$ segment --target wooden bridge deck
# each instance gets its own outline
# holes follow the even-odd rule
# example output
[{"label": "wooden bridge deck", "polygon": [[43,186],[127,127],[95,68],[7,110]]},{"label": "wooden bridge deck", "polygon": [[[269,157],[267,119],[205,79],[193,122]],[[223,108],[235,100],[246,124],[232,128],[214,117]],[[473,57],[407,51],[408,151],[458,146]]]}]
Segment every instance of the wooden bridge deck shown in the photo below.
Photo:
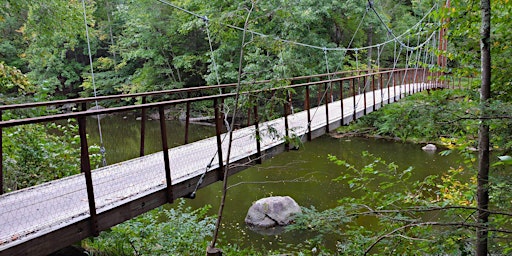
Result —
[{"label": "wooden bridge deck", "polygon": [[[87,194],[83,174],[73,176],[57,180],[0,196],[0,255],[44,255],[85,238],[91,235]],[[153,154],[108,166],[93,171],[92,176],[98,216],[98,229],[103,230],[167,202],[164,163],[162,151]],[[218,166],[216,137],[212,137],[193,143],[173,148],[169,150],[174,198],[183,197],[190,193],[213,157],[213,161],[202,187],[219,180],[215,172]],[[252,165],[257,154],[254,125],[234,131],[231,161],[239,166],[230,170],[232,174]],[[284,117],[260,124],[261,146],[266,158],[283,151],[283,136],[285,132]],[[351,121],[354,114],[354,102],[352,97],[343,99],[344,117],[341,116],[341,100],[328,104],[330,131]],[[302,111],[288,116],[290,134],[301,137],[304,142],[307,129],[307,111]],[[326,133],[326,110],[325,105],[310,109],[312,118],[311,127],[313,138]],[[367,113],[372,112],[374,104],[378,109],[382,103],[393,102],[400,96],[392,94],[395,90],[391,88],[389,96],[386,89],[376,91],[374,103],[372,91],[367,93]],[[358,117],[364,114],[363,95],[356,95],[356,112]],[[411,86],[397,86],[396,91],[405,94],[407,89],[417,91],[426,84],[415,84]],[[227,138],[223,143],[223,151],[227,152],[228,142]],[[268,127],[273,127],[278,134],[270,132]]]}]

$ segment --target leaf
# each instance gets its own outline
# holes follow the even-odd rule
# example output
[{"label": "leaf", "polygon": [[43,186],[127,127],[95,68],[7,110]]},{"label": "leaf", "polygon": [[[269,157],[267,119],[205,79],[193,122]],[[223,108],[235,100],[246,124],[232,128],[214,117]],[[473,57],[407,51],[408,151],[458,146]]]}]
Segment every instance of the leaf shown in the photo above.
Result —
[{"label": "leaf", "polygon": [[493,165],[493,166],[504,165],[512,165],[512,157],[507,155],[503,156],[498,156],[498,157],[500,160],[501,161],[494,164]]},{"label": "leaf", "polygon": [[442,156],[447,156],[451,154],[452,152],[452,150],[443,150],[445,151],[441,151],[439,154]]}]

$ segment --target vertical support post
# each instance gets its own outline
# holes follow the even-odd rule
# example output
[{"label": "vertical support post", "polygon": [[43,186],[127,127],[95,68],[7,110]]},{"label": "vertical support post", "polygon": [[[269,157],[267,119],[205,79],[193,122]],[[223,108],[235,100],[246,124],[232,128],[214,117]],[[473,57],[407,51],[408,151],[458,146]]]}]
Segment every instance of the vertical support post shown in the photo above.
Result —
[{"label": "vertical support post", "polygon": [[404,76],[405,75],[401,73],[405,72],[402,70],[398,72],[399,80],[399,99],[403,98],[402,97],[402,88],[403,86],[405,91],[406,86],[402,84],[402,81],[405,81]]},{"label": "vertical support post", "polygon": [[285,134],[285,151],[289,151],[290,147],[289,138],[289,127],[288,118],[290,105],[288,93],[286,93],[286,98],[283,108],[284,106],[284,116]]},{"label": "vertical support post", "polygon": [[364,102],[364,108],[363,112],[365,116],[367,113],[367,104],[366,87],[366,83],[367,77],[365,76],[363,76],[363,82],[364,86],[363,90],[362,94],[363,92]]},{"label": "vertical support post", "polygon": [[407,77],[407,82],[408,88],[407,92],[409,96],[412,94],[411,87],[412,80],[411,77],[411,72],[408,72]]},{"label": "vertical support post", "polygon": [[328,106],[329,100],[327,99],[328,97],[328,83],[324,83],[324,87],[326,94],[326,96],[324,100],[326,113],[326,123],[325,130],[326,128],[326,133],[329,133],[329,110]]},{"label": "vertical support post", "polygon": [[350,86],[352,87],[353,99],[353,112],[354,110],[353,117],[353,121],[355,121],[357,116],[356,101],[356,93],[355,84],[354,82],[355,78],[351,78],[353,79],[350,79]]},{"label": "vertical support post", "polygon": [[87,140],[86,127],[86,118],[87,117],[83,116],[78,117],[79,131],[80,143],[81,151],[81,172],[84,173],[85,180],[90,214],[90,226],[91,232],[94,236],[98,236],[99,232],[95,202],[94,192],[91,171]]},{"label": "vertical support post", "polygon": [[258,108],[258,104],[257,99],[253,108],[254,117],[255,135],[256,139],[257,155],[256,163],[259,164],[263,163],[262,162],[261,145],[261,138],[259,128],[259,123]]},{"label": "vertical support post", "polygon": [[[185,133],[184,144],[188,144],[189,142],[189,134],[190,120],[191,102],[189,101],[187,101],[186,106],[185,129]],[[187,99],[190,99],[191,97],[191,96],[190,92],[187,92]]]},{"label": "vertical support post", "polygon": [[167,133],[165,115],[164,107],[162,104],[159,108],[160,125],[161,135],[162,147],[164,160],[166,180],[167,190],[167,199],[169,203],[172,203],[174,199],[172,187],[171,173],[170,166],[169,153],[169,149],[167,139]]},{"label": "vertical support post", "polygon": [[[216,140],[217,144],[219,168],[218,171],[218,180],[223,180],[224,178],[224,166],[223,162],[222,145],[221,135],[222,123],[223,116],[220,112],[220,108],[221,106],[219,103],[217,98],[214,98],[214,103],[215,120],[216,136]],[[221,102],[223,102],[223,99],[221,99]]]},{"label": "vertical support post", "polygon": [[343,80],[341,80],[339,81],[340,91],[340,103],[341,117],[340,124],[343,125],[344,125],[344,109],[343,102],[344,98],[343,89]]},{"label": "vertical support post", "polygon": [[309,85],[306,85],[305,105],[305,107],[307,111],[308,126],[307,136],[307,140],[310,141],[312,140],[311,127],[311,120],[310,101],[310,89]]},{"label": "vertical support post", "polygon": [[375,74],[372,74],[371,77],[372,81],[372,85],[373,99],[373,106],[372,108],[374,112],[376,109],[376,97],[375,92],[376,94],[375,89],[376,91],[375,86]]},{"label": "vertical support post", "polygon": [[[4,179],[3,174],[3,127],[0,126],[0,194],[1,196],[4,192],[3,184]],[[0,121],[3,121],[3,112],[4,111],[0,110]]]},{"label": "vertical support post", "polygon": [[394,95],[393,100],[394,98],[393,102],[396,102],[397,101],[396,88],[396,74],[394,70],[393,70],[391,74],[392,75],[393,85],[393,93],[394,91],[393,97]]},{"label": "vertical support post", "polygon": [[[144,106],[141,110],[141,126],[140,145],[140,155],[141,157],[145,155],[145,137],[146,119],[146,109]],[[146,104],[146,97],[143,97],[142,99],[142,103],[143,105]]]},{"label": "vertical support post", "polygon": [[392,103],[390,101],[391,96],[390,98],[390,80],[392,77],[392,73],[389,73],[388,71],[387,76],[387,82],[386,80],[387,88],[387,97],[388,97],[387,102],[388,104]]}]

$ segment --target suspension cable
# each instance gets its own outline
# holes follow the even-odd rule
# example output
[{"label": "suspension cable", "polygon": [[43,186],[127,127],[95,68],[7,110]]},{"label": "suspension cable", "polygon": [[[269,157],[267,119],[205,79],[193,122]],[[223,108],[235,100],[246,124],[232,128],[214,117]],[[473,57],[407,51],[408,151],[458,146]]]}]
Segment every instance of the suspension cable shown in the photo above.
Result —
[{"label": "suspension cable", "polygon": [[[202,19],[205,23],[205,26],[210,49],[211,60],[214,67],[215,74],[217,83],[217,85],[220,85],[220,77],[218,72],[218,68],[216,64],[213,48],[212,44],[212,40],[210,35],[209,26],[209,19],[205,16],[199,16],[198,18]],[[197,191],[201,185],[204,181],[204,179],[207,173],[211,168],[213,163],[219,152],[217,149],[207,165],[206,164],[205,169],[204,171],[197,182],[194,189],[188,196],[189,198],[194,199],[196,196]],[[221,140],[221,146],[228,134],[228,133],[226,133]],[[226,123],[226,127],[230,130],[230,125]],[[222,94],[222,89],[219,88],[219,93]]]},{"label": "suspension cable", "polygon": [[[368,0],[368,4],[371,10],[374,12],[381,23],[388,32],[391,35],[396,39],[399,44],[400,44],[405,48],[411,51],[422,47],[422,45],[418,45],[414,47],[409,46],[409,44],[405,45],[405,43],[400,40],[389,27],[384,21],[380,14],[377,11],[374,7],[373,5],[373,1],[369,0]],[[437,5],[438,4],[435,4],[428,13],[432,12]]]},{"label": "suspension cable", "polygon": [[[93,88],[94,95],[95,99],[97,96],[97,92],[95,80],[95,79],[92,56],[90,41],[88,26],[86,11],[86,9],[85,0],[82,0],[83,11],[84,17],[84,21],[86,33],[86,38],[87,42],[89,59],[90,63],[90,70]],[[97,120],[100,142],[100,152],[102,156],[102,165],[105,166],[107,165],[106,158],[106,151],[104,145],[102,131],[101,126],[100,115],[95,116]],[[95,100],[95,105],[96,109],[99,109],[99,105],[97,100]]]},{"label": "suspension cable", "polygon": [[[251,34],[252,36],[256,35],[265,38],[273,38],[273,40],[296,45],[315,49],[319,50],[336,51],[351,51],[368,49],[377,47],[378,45],[382,45],[390,43],[394,41],[400,39],[408,34],[417,27],[434,11],[438,4],[434,4],[430,9],[416,24],[412,26],[403,33],[397,36],[393,33],[391,29],[386,25],[388,32],[392,33],[393,38],[387,41],[377,44],[360,48],[359,49],[347,47],[348,48],[340,47],[331,48],[327,47],[314,45],[298,42],[291,40],[284,39],[247,29],[246,32]],[[162,3],[187,13],[198,18],[204,19],[204,17],[198,14],[183,8],[164,0],[156,0]],[[220,22],[221,25],[234,29],[241,31],[244,31],[244,28],[233,25]],[[425,44],[422,44],[414,47],[413,47],[403,45],[407,48],[420,48]],[[372,5],[371,9],[375,11],[381,20],[380,15],[374,10]]]}]

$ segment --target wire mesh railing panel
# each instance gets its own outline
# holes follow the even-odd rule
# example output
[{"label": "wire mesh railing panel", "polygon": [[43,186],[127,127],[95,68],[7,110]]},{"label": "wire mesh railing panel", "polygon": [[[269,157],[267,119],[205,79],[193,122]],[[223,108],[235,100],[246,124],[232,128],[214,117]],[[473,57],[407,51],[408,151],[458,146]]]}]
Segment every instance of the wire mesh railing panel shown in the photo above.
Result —
[{"label": "wire mesh railing panel", "polygon": [[16,243],[25,240],[27,236],[43,232],[53,227],[73,222],[81,218],[85,218],[89,216],[85,184],[83,175],[76,175],[61,180],[48,183],[13,192],[2,196],[0,202],[0,244]]}]

